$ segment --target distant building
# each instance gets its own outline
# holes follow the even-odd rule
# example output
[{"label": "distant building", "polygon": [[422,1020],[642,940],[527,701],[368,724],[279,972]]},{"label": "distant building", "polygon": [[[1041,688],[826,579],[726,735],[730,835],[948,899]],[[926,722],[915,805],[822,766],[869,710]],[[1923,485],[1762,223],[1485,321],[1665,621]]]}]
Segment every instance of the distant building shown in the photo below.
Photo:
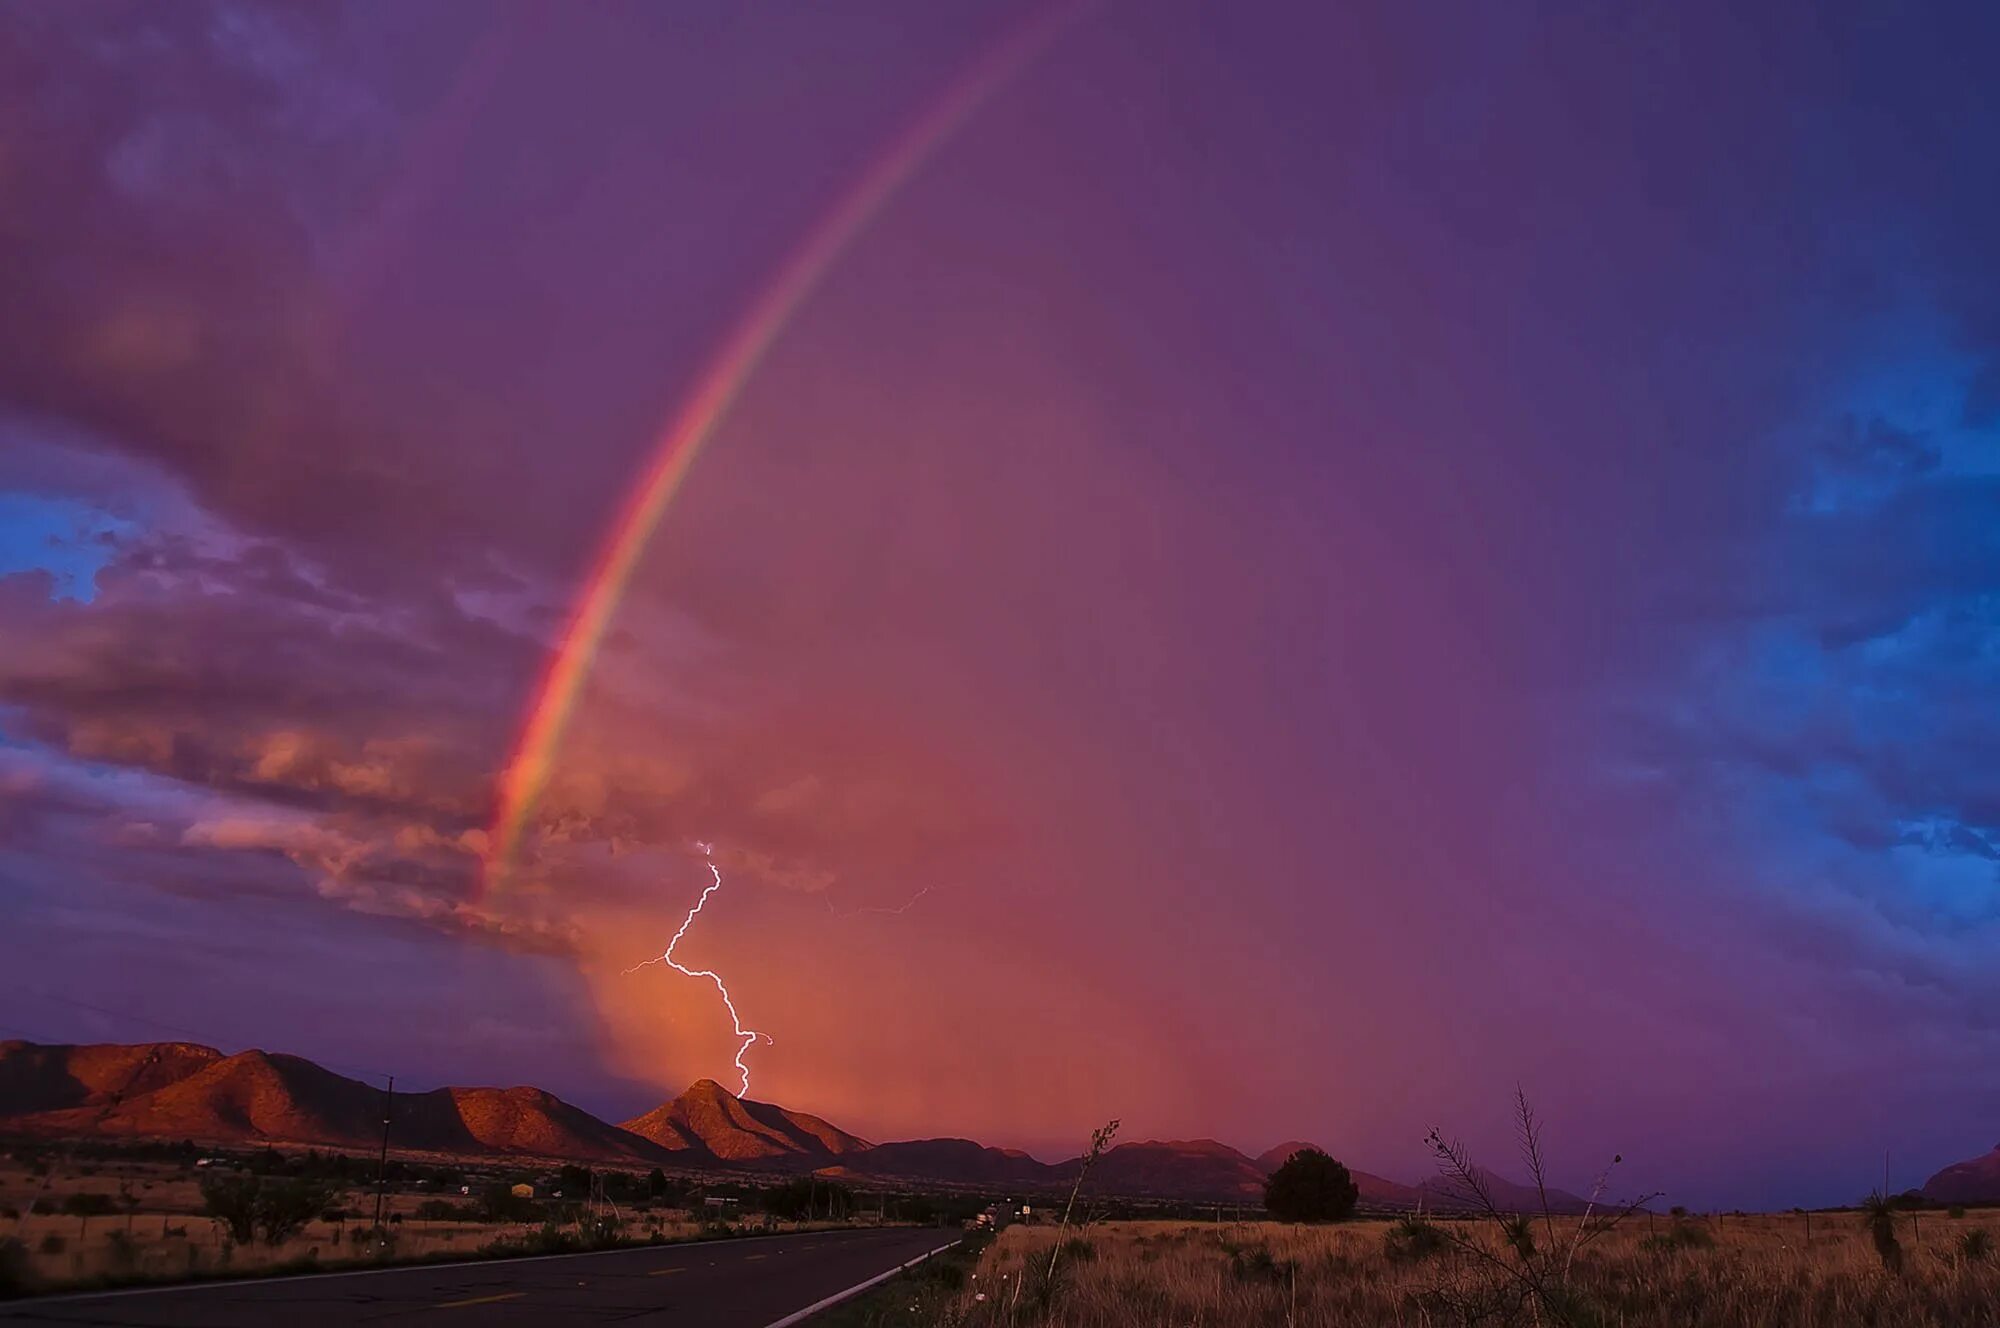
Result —
[{"label": "distant building", "polygon": [[519,1198],[530,1199],[535,1197],[535,1188],[532,1184],[524,1183],[517,1183],[511,1187],[512,1195]]}]

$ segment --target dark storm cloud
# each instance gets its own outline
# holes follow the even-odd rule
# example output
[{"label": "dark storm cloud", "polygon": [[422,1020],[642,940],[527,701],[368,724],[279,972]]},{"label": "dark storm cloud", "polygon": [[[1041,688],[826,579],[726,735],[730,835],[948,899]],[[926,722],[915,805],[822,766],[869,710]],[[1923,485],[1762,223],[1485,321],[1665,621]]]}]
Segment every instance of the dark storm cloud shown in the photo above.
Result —
[{"label": "dark storm cloud", "polygon": [[0,137],[9,145],[0,172],[11,205],[0,222],[0,301],[11,313],[0,333],[0,395],[14,411],[61,424],[166,467],[206,509],[255,536],[281,538],[378,594],[400,593],[404,568],[419,561],[435,582],[496,583],[495,550],[537,567],[547,552],[520,534],[595,518],[546,505],[523,491],[509,465],[525,442],[517,408],[494,383],[474,385],[434,351],[463,327],[419,326],[354,303],[352,259],[397,245],[381,203],[432,163],[407,159],[408,145],[465,73],[465,49],[487,28],[512,22],[509,8],[435,9],[381,60],[361,15],[300,6],[66,6],[19,15],[0,39]]}]

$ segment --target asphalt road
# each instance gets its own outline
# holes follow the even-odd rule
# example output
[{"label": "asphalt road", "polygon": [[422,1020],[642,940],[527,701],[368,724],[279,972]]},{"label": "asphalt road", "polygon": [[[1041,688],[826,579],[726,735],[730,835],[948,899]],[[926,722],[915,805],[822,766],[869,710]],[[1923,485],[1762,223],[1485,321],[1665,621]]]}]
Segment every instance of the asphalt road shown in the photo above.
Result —
[{"label": "asphalt road", "polygon": [[0,1324],[70,1324],[237,1328],[320,1328],[348,1324],[493,1325],[700,1325],[704,1328],[762,1328],[952,1242],[955,1233],[932,1229],[890,1228],[720,1241],[444,1266],[398,1268],[0,1303]]}]

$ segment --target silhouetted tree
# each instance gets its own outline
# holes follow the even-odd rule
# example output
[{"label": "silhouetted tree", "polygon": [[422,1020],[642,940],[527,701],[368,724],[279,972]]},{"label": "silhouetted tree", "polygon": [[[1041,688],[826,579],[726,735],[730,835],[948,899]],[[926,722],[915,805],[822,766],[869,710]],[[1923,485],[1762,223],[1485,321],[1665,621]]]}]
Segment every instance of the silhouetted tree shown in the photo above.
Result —
[{"label": "silhouetted tree", "polygon": [[483,1219],[492,1222],[521,1222],[534,1220],[541,1215],[541,1208],[533,1198],[514,1194],[511,1186],[503,1181],[486,1185],[478,1196],[478,1212]]},{"label": "silhouetted tree", "polygon": [[248,1174],[228,1175],[211,1174],[202,1178],[200,1188],[207,1214],[226,1228],[234,1241],[240,1244],[248,1243],[255,1235],[255,1205],[259,1182],[257,1178]]},{"label": "silhouetted tree", "polygon": [[259,1188],[255,1208],[256,1227],[267,1245],[277,1246],[299,1232],[325,1209],[335,1196],[333,1187],[323,1182],[306,1178],[282,1180],[266,1177]]},{"label": "silhouetted tree", "polygon": [[799,1177],[783,1185],[766,1190],[760,1195],[760,1204],[765,1211],[788,1220],[800,1220],[816,1216],[843,1217],[852,1211],[852,1194],[846,1187],[810,1177]]},{"label": "silhouetted tree", "polygon": [[207,1214],[225,1226],[236,1243],[246,1243],[260,1233],[267,1244],[276,1246],[296,1233],[325,1209],[336,1193],[330,1185],[307,1179],[288,1179],[246,1173],[205,1177],[200,1186]]},{"label": "silhouetted tree", "polygon": [[1351,1216],[1358,1199],[1358,1187],[1345,1166],[1317,1149],[1304,1149],[1295,1153],[1270,1176],[1265,1185],[1265,1205],[1272,1215],[1282,1221],[1301,1222],[1341,1221]]}]

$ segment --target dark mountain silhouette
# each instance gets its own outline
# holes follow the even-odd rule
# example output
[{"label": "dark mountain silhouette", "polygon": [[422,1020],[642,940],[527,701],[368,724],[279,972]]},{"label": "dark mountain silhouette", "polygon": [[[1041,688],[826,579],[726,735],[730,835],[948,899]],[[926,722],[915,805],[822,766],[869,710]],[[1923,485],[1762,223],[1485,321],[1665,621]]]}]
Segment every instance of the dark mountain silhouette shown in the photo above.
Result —
[{"label": "dark mountain silhouette", "polygon": [[1023,1152],[981,1145],[971,1140],[956,1137],[885,1143],[842,1159],[840,1166],[824,1169],[821,1173],[846,1178],[941,1179],[963,1184],[988,1184],[1028,1188],[1050,1185],[1059,1178],[1059,1168],[1041,1162]]},{"label": "dark mountain silhouette", "polygon": [[[1266,1174],[1255,1162],[1237,1150],[1211,1139],[1182,1141],[1140,1141],[1114,1146],[1101,1156],[1090,1173],[1090,1185],[1109,1193],[1143,1196],[1199,1198],[1261,1203]],[[1073,1179],[1079,1162],[1074,1160],[1058,1164],[1057,1171],[1066,1180]]]},{"label": "dark mountain silhouette", "polygon": [[1254,1158],[1255,1165],[1267,1175],[1274,1171],[1296,1153],[1309,1149],[1325,1152],[1329,1151],[1315,1144],[1295,1140],[1277,1145]]},{"label": "dark mountain silhouette", "polygon": [[776,1105],[740,1098],[711,1079],[702,1079],[678,1097],[646,1114],[623,1123],[622,1128],[676,1152],[697,1144],[719,1159],[735,1163],[759,1165],[812,1166],[872,1148],[869,1143],[811,1115],[789,1111]]},{"label": "dark mountain silhouette", "polygon": [[[1514,1183],[1489,1170],[1480,1167],[1478,1173],[1494,1206],[1504,1212],[1540,1212],[1543,1199],[1533,1186]],[[1434,1177],[1415,1187],[1426,1207],[1440,1209],[1464,1209],[1478,1206],[1475,1198],[1464,1184],[1441,1177]],[[1547,1192],[1547,1207],[1550,1212],[1570,1214],[1581,1213],[1590,1206],[1588,1199],[1551,1186]]]},{"label": "dark mountain silhouette", "polygon": [[1947,1166],[1928,1179],[1922,1188],[1923,1196],[1934,1202],[1948,1204],[2000,1202],[2000,1145],[1982,1156]]},{"label": "dark mountain silhouette", "polygon": [[[859,1181],[896,1181],[1048,1193],[1074,1183],[1081,1159],[1047,1164],[1021,1152],[951,1137],[873,1144],[814,1116],[738,1096],[705,1078],[678,1097],[619,1127],[536,1088],[445,1088],[393,1097],[392,1145],[397,1151],[470,1157],[503,1155],[619,1165],[807,1171]],[[207,1143],[296,1145],[371,1150],[380,1144],[384,1093],[376,1086],[340,1075],[300,1057],[253,1050],[231,1055],[196,1044],[52,1045],[0,1041],[0,1133],[200,1140]],[[1099,1194],[1259,1204],[1268,1173],[1306,1143],[1286,1143],[1253,1158],[1214,1140],[1126,1142],[1105,1152],[1091,1172],[1090,1189]],[[1466,1201],[1436,1179],[1415,1188],[1353,1170],[1363,1203],[1379,1207],[1464,1207]],[[1490,1176],[1493,1197],[1501,1208],[1532,1209],[1539,1203],[1532,1189]],[[1992,1157],[1941,1172],[1934,1185],[1968,1167],[1980,1173],[1991,1194],[2000,1183],[2000,1149]],[[1551,1190],[1551,1205],[1561,1211],[1580,1210],[1583,1199]]]}]

